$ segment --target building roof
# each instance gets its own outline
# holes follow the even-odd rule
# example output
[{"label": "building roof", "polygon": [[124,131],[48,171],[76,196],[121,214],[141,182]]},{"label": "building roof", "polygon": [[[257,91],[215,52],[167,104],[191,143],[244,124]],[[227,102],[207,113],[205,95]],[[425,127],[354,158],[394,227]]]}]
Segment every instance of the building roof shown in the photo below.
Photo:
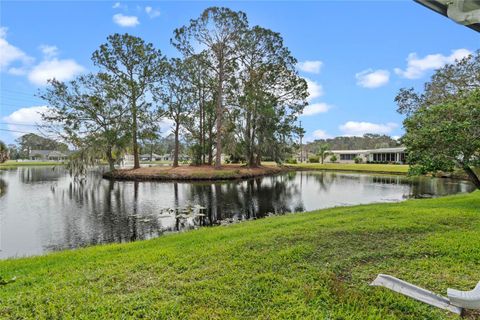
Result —
[{"label": "building roof", "polygon": [[398,152],[404,152],[406,149],[406,147],[393,147],[391,148],[383,148],[368,150],[372,153],[381,153]]},{"label": "building roof", "polygon": [[374,149],[354,150],[331,150],[332,153],[341,154],[355,154],[376,153],[389,153],[400,152],[404,152],[406,148],[404,147],[394,147],[390,148],[384,148]]},{"label": "building roof", "polygon": [[65,157],[70,153],[68,152],[64,152],[56,150],[30,150],[30,156],[37,156],[35,155],[48,156]]},{"label": "building roof", "polygon": [[141,154],[140,157],[151,157],[149,156],[156,157],[160,157],[162,156],[154,153],[153,152],[150,156],[149,152],[148,154]]},{"label": "building roof", "polygon": [[458,23],[466,26],[480,33],[480,0],[465,0],[467,1],[459,0],[413,0],[416,2],[444,16],[449,18]]}]

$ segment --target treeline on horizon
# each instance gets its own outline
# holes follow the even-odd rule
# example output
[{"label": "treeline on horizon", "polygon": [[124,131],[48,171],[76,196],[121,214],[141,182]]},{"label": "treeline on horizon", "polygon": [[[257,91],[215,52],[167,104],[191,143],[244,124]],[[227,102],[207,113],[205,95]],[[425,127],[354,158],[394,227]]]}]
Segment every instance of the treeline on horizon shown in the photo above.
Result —
[{"label": "treeline on horizon", "polygon": [[[397,147],[402,144],[388,135],[372,134],[366,134],[363,136],[342,136],[326,139],[319,139],[305,144],[305,149],[312,153],[317,153],[322,146],[327,145],[329,150],[349,150],[372,149],[392,147]],[[49,150],[68,151],[69,149],[66,144],[31,133],[22,136],[16,140],[17,144],[8,144],[9,157],[13,160],[28,158],[30,150]],[[175,147],[175,138],[173,134],[165,136],[160,136],[152,142],[140,140],[140,152],[143,154],[169,154]],[[182,141],[179,141],[179,151],[181,154],[188,153],[189,149],[189,145]],[[231,161],[238,161],[240,159],[230,158]],[[269,160],[266,156],[265,159]]]},{"label": "treeline on horizon", "polygon": [[373,149],[395,147],[401,146],[401,143],[397,140],[387,135],[375,134],[368,133],[361,136],[341,136],[325,139],[317,139],[312,142],[306,144],[306,149],[311,152],[315,152],[325,145],[331,150],[356,150]]}]

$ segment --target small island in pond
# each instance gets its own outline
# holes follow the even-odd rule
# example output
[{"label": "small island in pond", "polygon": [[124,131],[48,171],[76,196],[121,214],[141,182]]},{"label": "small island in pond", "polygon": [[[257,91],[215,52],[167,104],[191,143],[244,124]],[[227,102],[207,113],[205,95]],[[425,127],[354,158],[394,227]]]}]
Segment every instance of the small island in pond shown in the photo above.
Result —
[{"label": "small island in pond", "polygon": [[180,180],[184,181],[203,180],[225,180],[244,179],[277,174],[282,172],[295,170],[292,168],[281,166],[266,166],[250,167],[242,165],[224,165],[218,170],[214,166],[204,165],[202,166],[181,166],[177,167],[165,166],[142,167],[137,169],[121,169],[108,172],[103,175],[104,178],[115,180]]}]

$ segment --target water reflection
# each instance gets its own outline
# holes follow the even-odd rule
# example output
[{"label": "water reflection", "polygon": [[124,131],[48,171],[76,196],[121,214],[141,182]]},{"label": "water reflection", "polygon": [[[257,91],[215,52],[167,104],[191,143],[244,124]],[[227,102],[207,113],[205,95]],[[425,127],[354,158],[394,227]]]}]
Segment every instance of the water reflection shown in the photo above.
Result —
[{"label": "water reflection", "polygon": [[7,192],[7,188],[8,186],[5,180],[1,178],[0,179],[0,197],[3,197]]},{"label": "water reflection", "polygon": [[0,190],[6,190],[3,186],[8,185],[9,192],[0,198],[1,244],[0,258],[37,254],[47,251],[104,243],[125,242],[156,237],[166,232],[187,230],[199,227],[260,218],[272,214],[281,214],[344,205],[402,200],[406,198],[435,196],[472,191],[474,186],[466,182],[443,179],[417,178],[411,179],[399,176],[380,176],[361,174],[326,172],[296,172],[280,175],[240,181],[213,183],[117,182],[101,179],[101,169],[89,172],[85,180],[73,180],[63,168],[45,168],[21,168],[4,172],[0,181]]}]

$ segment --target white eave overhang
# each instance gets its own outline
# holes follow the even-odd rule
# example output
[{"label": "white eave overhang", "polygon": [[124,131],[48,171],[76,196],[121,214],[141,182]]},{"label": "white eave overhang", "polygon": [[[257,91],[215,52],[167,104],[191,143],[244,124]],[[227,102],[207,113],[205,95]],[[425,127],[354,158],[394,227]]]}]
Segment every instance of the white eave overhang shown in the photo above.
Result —
[{"label": "white eave overhang", "polygon": [[432,10],[445,16],[458,23],[466,26],[480,33],[480,0],[413,0],[416,2]]}]

